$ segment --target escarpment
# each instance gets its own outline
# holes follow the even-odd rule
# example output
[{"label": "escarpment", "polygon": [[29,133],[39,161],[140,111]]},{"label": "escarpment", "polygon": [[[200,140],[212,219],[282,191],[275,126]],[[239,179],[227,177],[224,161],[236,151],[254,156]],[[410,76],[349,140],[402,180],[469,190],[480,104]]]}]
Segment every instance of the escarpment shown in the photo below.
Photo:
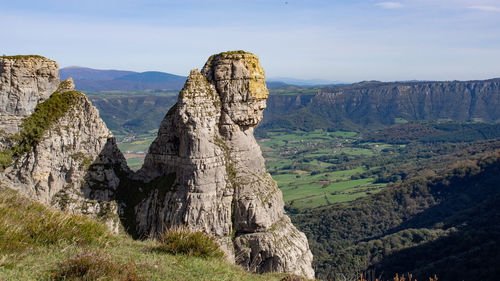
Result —
[{"label": "escarpment", "polygon": [[[59,83],[57,68],[57,64],[44,58],[18,56],[7,59],[11,68],[0,69],[0,77],[7,77],[6,71],[10,71],[11,79],[8,83],[2,80],[3,97],[9,97],[2,100],[2,116],[17,116],[19,125],[10,130],[10,134],[4,132],[4,146],[0,153],[3,170],[0,175],[2,185],[18,190],[30,198],[73,213],[81,213],[104,219],[113,231],[117,231],[119,226],[118,207],[115,201],[115,194],[120,182],[118,175],[129,173],[124,157],[116,146],[114,137],[100,118],[99,113],[84,94],[75,90],[71,79]],[[0,123],[10,127],[11,123]]]},{"label": "escarpment", "polygon": [[229,52],[211,56],[201,71],[193,70],[179,96],[177,104],[171,108],[162,122],[156,139],[150,147],[143,166],[136,174],[136,182],[146,182],[136,189],[142,199],[134,204],[128,203],[130,209],[133,205],[135,223],[130,225],[139,236],[154,236],[171,227],[183,226],[208,233],[216,237],[230,259],[252,272],[290,272],[311,278],[315,275],[311,267],[312,257],[305,235],[297,230],[284,213],[282,195],[276,183],[266,171],[261,151],[253,135],[254,129],[262,119],[268,93],[265,83],[264,71],[255,55],[243,52]]}]

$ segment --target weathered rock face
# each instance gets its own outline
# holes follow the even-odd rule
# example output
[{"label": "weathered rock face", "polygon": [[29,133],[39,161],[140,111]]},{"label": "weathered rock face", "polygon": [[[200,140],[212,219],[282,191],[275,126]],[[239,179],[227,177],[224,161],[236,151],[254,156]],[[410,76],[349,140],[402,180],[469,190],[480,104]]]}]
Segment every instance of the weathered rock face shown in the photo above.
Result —
[{"label": "weathered rock face", "polygon": [[212,56],[201,71],[193,70],[179,96],[177,104],[167,113],[160,127],[157,138],[150,147],[143,166],[136,175],[136,181],[147,182],[138,189],[141,200],[134,205],[135,221],[135,231],[142,236],[156,235],[168,228],[182,225],[195,230],[201,230],[216,237],[225,250],[229,258],[252,272],[290,272],[311,278],[315,275],[311,267],[312,257],[306,237],[294,227],[284,212],[281,192],[266,170],[260,149],[253,136],[254,127],[261,121],[268,93],[265,83],[264,73],[256,56],[246,52],[231,52]]},{"label": "weathered rock face", "polygon": [[[112,230],[117,231],[119,226],[118,207],[115,201],[116,190],[120,183],[118,174],[125,175],[130,173],[123,156],[117,147],[113,136],[99,116],[97,109],[93,106],[84,94],[74,90],[74,85],[71,79],[63,82],[52,82],[52,72],[44,70],[40,73],[31,73],[31,58],[27,61],[21,59],[19,63],[10,61],[11,65],[22,65],[14,73],[24,73],[22,77],[29,77],[28,73],[35,75],[26,81],[38,81],[38,88],[20,87],[20,82],[12,83],[11,88],[3,86],[5,97],[15,97],[2,104],[2,113],[25,115],[32,113],[26,120],[31,120],[35,124],[49,123],[47,128],[36,136],[39,140],[27,139],[24,128],[10,143],[8,147],[4,147],[2,153],[12,151],[13,159],[11,164],[0,173],[0,180],[3,185],[20,191],[30,198],[59,208],[68,212],[85,214],[104,218]],[[47,121],[46,115],[60,114],[56,120]],[[18,100],[17,107],[11,107],[18,96],[23,98]],[[33,113],[37,100],[41,108]],[[58,80],[57,69],[55,75]],[[52,89],[52,94],[47,93]]]},{"label": "weathered rock face", "polygon": [[59,82],[59,77],[58,66],[56,62],[39,56],[2,56],[0,59],[0,129],[7,133],[15,133],[23,117],[30,115],[33,111],[38,103],[46,99],[57,89]]}]

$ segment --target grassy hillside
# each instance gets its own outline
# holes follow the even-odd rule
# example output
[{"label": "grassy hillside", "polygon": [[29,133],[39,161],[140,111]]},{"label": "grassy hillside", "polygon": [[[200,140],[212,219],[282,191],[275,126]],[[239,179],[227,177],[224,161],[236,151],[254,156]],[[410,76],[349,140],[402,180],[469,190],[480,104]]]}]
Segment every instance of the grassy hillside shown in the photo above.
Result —
[{"label": "grassy hillside", "polygon": [[197,257],[186,254],[172,254],[165,252],[165,244],[154,240],[136,241],[124,235],[111,235],[102,223],[83,216],[66,214],[30,201],[14,191],[0,186],[0,280],[94,280],[101,278],[100,280],[280,280],[284,276],[275,274],[259,275],[246,273],[239,267],[232,265],[217,257]]}]

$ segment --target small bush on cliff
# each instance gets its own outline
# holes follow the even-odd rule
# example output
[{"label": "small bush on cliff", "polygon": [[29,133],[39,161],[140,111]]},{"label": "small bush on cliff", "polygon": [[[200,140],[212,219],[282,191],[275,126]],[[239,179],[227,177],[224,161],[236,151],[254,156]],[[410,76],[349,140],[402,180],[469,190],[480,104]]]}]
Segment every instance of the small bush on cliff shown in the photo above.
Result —
[{"label": "small bush on cliff", "polygon": [[58,267],[54,272],[52,276],[53,280],[120,280],[126,281],[142,280],[134,263],[120,263],[112,260],[109,255],[96,251],[91,251],[89,252],[84,252],[74,257],[62,261],[58,263]]},{"label": "small bush on cliff", "polygon": [[224,254],[220,249],[216,241],[208,235],[202,232],[194,232],[182,227],[170,229],[163,233],[159,238],[160,245],[154,249],[158,251],[162,251],[174,254],[184,254],[199,257],[211,257],[220,258],[224,256]]}]

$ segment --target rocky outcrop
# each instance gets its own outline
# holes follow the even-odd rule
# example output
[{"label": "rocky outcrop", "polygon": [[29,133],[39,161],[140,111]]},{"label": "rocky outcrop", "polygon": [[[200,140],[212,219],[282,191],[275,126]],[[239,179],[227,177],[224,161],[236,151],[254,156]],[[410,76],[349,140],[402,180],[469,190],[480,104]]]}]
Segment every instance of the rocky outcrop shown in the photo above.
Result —
[{"label": "rocky outcrop", "polygon": [[[116,146],[115,140],[103,121],[99,118],[99,113],[84,94],[74,90],[72,79],[59,83],[57,73],[57,63],[44,59],[19,57],[18,61],[9,58],[12,80],[7,88],[2,81],[3,97],[7,97],[2,102],[2,113],[27,117],[22,120],[22,125],[15,135],[8,135],[9,144],[1,153],[3,158],[13,158],[4,162],[5,169],[0,175],[0,179],[3,185],[20,191],[30,198],[56,207],[69,212],[86,214],[104,219],[113,231],[119,231],[118,207],[115,201],[116,191],[120,183],[119,175],[126,175],[129,171],[123,156]],[[52,66],[56,68],[55,72],[52,71]]]},{"label": "rocky outcrop", "polygon": [[144,236],[154,236],[171,227],[184,226],[194,230],[201,230],[216,237],[227,253],[228,258],[252,272],[290,272],[311,278],[315,275],[311,267],[312,257],[305,235],[297,230],[284,213],[281,191],[266,170],[260,149],[253,136],[254,127],[261,121],[268,93],[265,83],[264,71],[255,55],[243,52],[229,52],[211,56],[201,71],[193,70],[179,96],[177,104],[171,108],[162,122],[156,139],[150,147],[143,166],[136,175],[136,182],[145,182],[136,191],[141,199],[133,205],[135,222],[133,226],[138,234]]},{"label": "rocky outcrop", "polygon": [[22,118],[26,117],[32,113],[38,103],[46,99],[57,89],[59,82],[59,77],[58,66],[56,62],[40,56],[2,56],[0,59],[0,129],[9,134],[18,132],[18,125],[22,122]]},{"label": "rocky outcrop", "polygon": [[168,228],[182,226],[205,232],[216,238],[230,260],[253,272],[288,272],[312,278],[314,274],[311,266],[312,256],[305,235],[296,229],[284,212],[281,192],[266,170],[260,149],[253,136],[254,129],[262,119],[268,93],[265,83],[263,70],[256,56],[246,52],[230,52],[212,56],[201,71],[193,70],[180,94],[176,105],[169,110],[161,124],[157,138],[150,147],[143,166],[135,175],[131,173],[110,132],[86,96],[74,89],[73,80],[49,82],[51,75],[42,73],[40,80],[30,63],[46,60],[38,57],[14,57],[9,60],[10,65],[19,67],[10,73],[32,73],[10,77],[34,77],[29,91],[19,86],[20,82],[9,82],[10,88],[3,86],[2,114],[25,117],[20,128],[7,133],[0,156],[0,180],[2,184],[18,190],[31,198],[73,213],[81,213],[104,219],[115,232],[122,221],[128,233],[142,237],[156,236]]}]

